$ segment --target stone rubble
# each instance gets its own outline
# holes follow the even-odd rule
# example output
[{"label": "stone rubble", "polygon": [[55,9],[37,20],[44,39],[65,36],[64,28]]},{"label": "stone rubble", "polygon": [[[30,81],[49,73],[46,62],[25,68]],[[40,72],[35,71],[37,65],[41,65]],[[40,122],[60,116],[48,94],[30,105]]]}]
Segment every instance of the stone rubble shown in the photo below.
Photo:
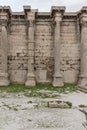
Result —
[{"label": "stone rubble", "polygon": [[[22,94],[24,93],[2,93],[4,92],[0,93],[0,129],[3,130],[24,130],[43,129],[49,130],[53,129],[62,130],[85,130],[85,128],[83,125],[86,121],[85,117],[83,113],[79,111],[79,107],[78,106],[81,104],[87,105],[87,94],[86,94],[82,92],[76,92],[65,94],[61,94],[61,98],[48,98],[44,99],[33,97],[32,98],[26,97]],[[73,108],[73,107],[65,109],[57,108],[49,108],[45,106],[47,104],[44,104],[51,101],[62,101],[66,102],[67,101],[72,102],[72,106],[77,106]]]}]

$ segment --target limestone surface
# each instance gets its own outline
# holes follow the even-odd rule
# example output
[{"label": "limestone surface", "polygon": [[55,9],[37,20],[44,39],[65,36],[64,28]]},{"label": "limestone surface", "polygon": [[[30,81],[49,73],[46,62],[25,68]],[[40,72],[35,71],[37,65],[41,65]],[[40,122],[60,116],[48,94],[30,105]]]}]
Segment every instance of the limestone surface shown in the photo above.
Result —
[{"label": "limestone surface", "polygon": [[29,6],[24,6],[24,11],[22,12],[12,12],[9,6],[1,6],[0,9],[0,86],[6,86],[10,84],[10,83],[14,84],[24,84],[27,86],[35,86],[37,82],[38,83],[47,83],[51,84],[55,87],[60,87],[64,85],[65,83],[74,84],[72,83],[78,84],[79,87],[83,89],[85,87],[86,91],[87,89],[87,35],[87,7],[83,7],[80,11],[76,12],[65,12],[65,7],[61,6],[52,6],[51,11],[49,12],[40,12],[36,9],[31,9],[31,7]]}]

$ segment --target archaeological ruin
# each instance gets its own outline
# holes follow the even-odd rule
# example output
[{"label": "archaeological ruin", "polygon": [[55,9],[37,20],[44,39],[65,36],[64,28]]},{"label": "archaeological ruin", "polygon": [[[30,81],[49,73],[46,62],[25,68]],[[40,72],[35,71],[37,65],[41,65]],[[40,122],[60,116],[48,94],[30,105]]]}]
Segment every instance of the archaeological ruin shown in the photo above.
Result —
[{"label": "archaeological ruin", "polygon": [[66,83],[71,84],[78,84],[79,87],[87,89],[87,7],[83,7],[80,11],[76,12],[65,12],[65,7],[61,6],[52,6],[50,12],[40,12],[36,9],[31,9],[31,7],[29,6],[24,6],[24,11],[22,12],[12,12],[9,6],[3,6],[5,7],[0,6],[0,86],[6,86],[10,84],[24,84],[27,86],[35,86],[37,82],[38,83],[51,84],[56,87],[58,86],[62,86]]}]

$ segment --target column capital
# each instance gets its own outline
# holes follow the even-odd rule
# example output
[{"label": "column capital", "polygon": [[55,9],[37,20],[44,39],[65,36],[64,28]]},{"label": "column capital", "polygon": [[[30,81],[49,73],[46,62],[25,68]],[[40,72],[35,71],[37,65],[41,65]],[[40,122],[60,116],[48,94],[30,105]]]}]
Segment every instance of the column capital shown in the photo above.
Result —
[{"label": "column capital", "polygon": [[87,27],[87,21],[85,21],[81,20],[80,22],[82,26]]},{"label": "column capital", "polygon": [[56,13],[52,22],[52,24],[55,28],[56,25],[59,25],[59,27],[62,21],[62,18],[60,14]]},{"label": "column capital", "polygon": [[51,14],[52,16],[61,17],[65,11],[65,7],[63,6],[52,6],[51,9]]},{"label": "column capital", "polygon": [[39,11],[36,9],[35,10],[31,10],[31,12],[27,12],[27,20],[31,20],[29,21],[34,20],[35,20],[36,13]]},{"label": "column capital", "polygon": [[34,21],[35,19],[35,13],[33,12],[27,12],[27,20],[30,21]]},{"label": "column capital", "polygon": [[10,19],[11,15],[11,10],[9,6],[2,6],[4,7],[0,6],[0,20],[7,20],[8,21]]},{"label": "column capital", "polygon": [[11,10],[9,6],[2,6],[4,7],[0,6],[0,25],[8,27],[7,26],[7,24],[10,18],[11,14]]},{"label": "column capital", "polygon": [[62,15],[56,12],[54,16],[54,20],[56,23],[60,23],[62,20]]},{"label": "column capital", "polygon": [[30,27],[33,27],[35,23],[35,18],[36,14],[35,10],[31,12],[27,12],[27,19]]},{"label": "column capital", "polygon": [[35,21],[36,20],[29,20],[29,27],[34,27]]},{"label": "column capital", "polygon": [[55,22],[56,20],[57,23],[62,21],[63,14],[65,11],[65,7],[63,6],[52,6],[51,10],[51,14]]},{"label": "column capital", "polygon": [[87,7],[81,7],[83,8],[79,11],[78,15],[77,15],[81,25],[86,25],[87,19]]}]

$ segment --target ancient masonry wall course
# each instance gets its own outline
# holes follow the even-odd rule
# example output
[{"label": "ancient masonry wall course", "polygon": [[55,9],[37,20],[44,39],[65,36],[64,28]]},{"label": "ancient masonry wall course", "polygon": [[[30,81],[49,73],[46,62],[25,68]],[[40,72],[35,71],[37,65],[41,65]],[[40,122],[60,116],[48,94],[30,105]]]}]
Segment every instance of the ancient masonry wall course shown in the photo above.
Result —
[{"label": "ancient masonry wall course", "polygon": [[87,58],[86,52],[84,55],[84,51],[86,51],[87,37],[83,34],[87,34],[87,7],[83,7],[79,12],[73,13],[69,12],[65,12],[65,7],[59,6],[54,6],[51,8],[51,12],[40,12],[36,9],[31,9],[31,7],[29,6],[24,6],[24,11],[22,12],[12,12],[9,6],[6,6],[2,7],[1,5],[0,10],[0,86],[4,85],[5,86],[11,83],[24,84],[28,86],[33,86],[37,83],[49,83],[56,87],[57,86],[63,86],[65,82],[66,83],[70,83],[71,84],[75,83],[80,85],[79,86],[87,85],[86,84],[87,72],[83,70],[85,69],[86,71],[87,63],[83,58]]}]

